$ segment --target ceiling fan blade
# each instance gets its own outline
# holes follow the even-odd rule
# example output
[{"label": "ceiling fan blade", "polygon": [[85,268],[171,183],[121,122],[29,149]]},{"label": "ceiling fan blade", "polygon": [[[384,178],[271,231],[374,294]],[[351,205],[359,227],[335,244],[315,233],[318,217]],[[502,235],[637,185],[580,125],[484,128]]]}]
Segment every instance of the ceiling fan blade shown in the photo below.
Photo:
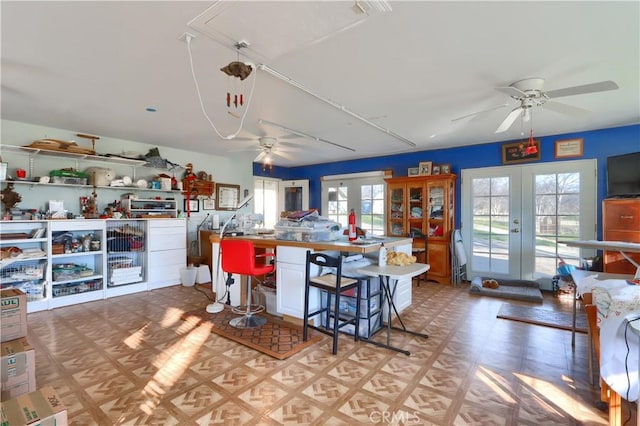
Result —
[{"label": "ceiling fan blade", "polygon": [[619,88],[615,82],[608,80],[584,85],[569,87],[561,89],[553,90],[545,92],[546,96],[550,98],[554,98],[568,96],[584,94],[604,91],[615,90]]},{"label": "ceiling fan blade", "polygon": [[253,161],[254,162],[259,162],[267,155],[266,151],[262,151]]},{"label": "ceiling fan blade", "polygon": [[497,109],[503,108],[509,106],[509,104],[504,104],[502,105],[496,106],[488,109],[476,112],[459,117],[451,120],[453,122],[461,120],[470,117],[476,116],[493,111]]},{"label": "ceiling fan blade", "polygon": [[522,112],[522,107],[517,107],[510,112],[500,126],[496,129],[495,133],[500,133],[505,131],[509,129],[514,122],[520,115]]},{"label": "ceiling fan blade", "polygon": [[272,153],[273,155],[281,157],[288,160],[294,160],[294,157],[286,153],[281,150],[277,150],[279,151],[273,151]]},{"label": "ceiling fan blade", "polygon": [[526,93],[512,86],[508,86],[506,87],[496,87],[495,90],[499,91],[508,95],[516,99],[523,98],[521,97],[526,97]]},{"label": "ceiling fan blade", "polygon": [[591,113],[591,111],[585,109],[562,103],[552,101],[548,101],[541,105],[544,108],[560,113],[576,117],[583,117]]}]

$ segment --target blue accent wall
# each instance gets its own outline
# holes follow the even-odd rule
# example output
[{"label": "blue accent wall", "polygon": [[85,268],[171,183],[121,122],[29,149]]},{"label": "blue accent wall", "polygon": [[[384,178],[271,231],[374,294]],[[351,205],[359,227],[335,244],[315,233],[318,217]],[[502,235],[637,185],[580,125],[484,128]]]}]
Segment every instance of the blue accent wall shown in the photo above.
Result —
[{"label": "blue accent wall", "polygon": [[[459,175],[461,169],[501,166],[502,162],[501,146],[507,142],[495,142],[444,149],[428,150],[394,155],[289,168],[274,167],[271,173],[263,172],[260,164],[254,164],[254,176],[274,177],[285,180],[308,179],[310,183],[310,207],[321,208],[321,176],[362,172],[380,170],[393,170],[393,177],[406,176],[408,167],[417,167],[420,161],[431,161],[435,164],[451,164],[453,173]],[[621,127],[541,137],[535,139],[540,139],[541,162],[557,162],[560,168],[562,161],[574,160],[579,158],[555,159],[554,155],[555,141],[568,139],[583,138],[584,155],[578,159],[597,159],[597,179],[598,208],[597,221],[601,224],[601,202],[606,196],[606,157],[640,151],[640,124]],[[460,180],[457,184],[457,206],[460,206]],[[459,208],[456,219],[456,226],[460,226]]]}]

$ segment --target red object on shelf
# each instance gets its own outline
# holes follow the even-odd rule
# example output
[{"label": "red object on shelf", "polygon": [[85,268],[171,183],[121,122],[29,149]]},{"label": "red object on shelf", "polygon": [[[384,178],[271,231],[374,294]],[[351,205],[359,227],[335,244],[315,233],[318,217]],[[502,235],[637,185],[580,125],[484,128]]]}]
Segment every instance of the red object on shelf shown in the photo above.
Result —
[{"label": "red object on shelf", "polygon": [[348,217],[348,237],[349,241],[353,241],[357,239],[356,226],[356,218],[355,213],[353,209],[352,208]]}]

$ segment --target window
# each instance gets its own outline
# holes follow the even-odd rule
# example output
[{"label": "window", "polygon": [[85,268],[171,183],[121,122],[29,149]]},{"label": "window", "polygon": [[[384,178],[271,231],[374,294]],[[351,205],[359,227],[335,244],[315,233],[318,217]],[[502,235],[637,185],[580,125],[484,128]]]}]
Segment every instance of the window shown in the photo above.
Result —
[{"label": "window", "polygon": [[259,178],[254,178],[254,213],[263,215],[263,227],[269,229],[273,229],[278,220],[278,180]]}]

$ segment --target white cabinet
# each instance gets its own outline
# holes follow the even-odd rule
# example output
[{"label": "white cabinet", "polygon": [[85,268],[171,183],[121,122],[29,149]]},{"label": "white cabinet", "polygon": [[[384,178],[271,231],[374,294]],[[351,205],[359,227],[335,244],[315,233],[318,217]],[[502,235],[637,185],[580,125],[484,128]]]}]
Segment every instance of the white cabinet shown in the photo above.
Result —
[{"label": "white cabinet", "polygon": [[106,270],[104,250],[105,234],[105,220],[61,220],[49,222],[49,246],[51,265],[47,272],[48,279],[51,284],[51,295],[48,307],[53,308],[103,299],[105,294],[104,289],[104,274]]},{"label": "white cabinet", "polygon": [[177,217],[177,203],[175,199],[162,199],[159,197],[151,199],[144,199],[132,197],[130,198],[122,199],[122,205],[125,210],[129,212],[132,218],[166,217],[175,218]]},{"label": "white cabinet", "polygon": [[[277,309],[278,313],[302,319],[304,314],[305,269],[306,257],[306,253],[308,249],[304,248],[284,246],[278,246],[276,252],[276,267]],[[319,292],[317,288],[311,288],[309,304],[312,311],[320,307]],[[317,271],[311,271],[317,274]]]},{"label": "white cabinet", "polygon": [[148,274],[149,290],[180,284],[180,269],[185,267],[187,259],[187,238],[186,221],[183,219],[152,219],[148,221],[148,261],[149,269]]},{"label": "white cabinet", "polygon": [[21,290],[27,295],[28,307],[29,312],[47,309],[47,285],[46,276],[48,257],[47,239],[48,233],[48,221],[12,221],[2,223],[1,228],[0,248],[2,252],[2,258],[0,262],[0,288],[17,288]]}]

